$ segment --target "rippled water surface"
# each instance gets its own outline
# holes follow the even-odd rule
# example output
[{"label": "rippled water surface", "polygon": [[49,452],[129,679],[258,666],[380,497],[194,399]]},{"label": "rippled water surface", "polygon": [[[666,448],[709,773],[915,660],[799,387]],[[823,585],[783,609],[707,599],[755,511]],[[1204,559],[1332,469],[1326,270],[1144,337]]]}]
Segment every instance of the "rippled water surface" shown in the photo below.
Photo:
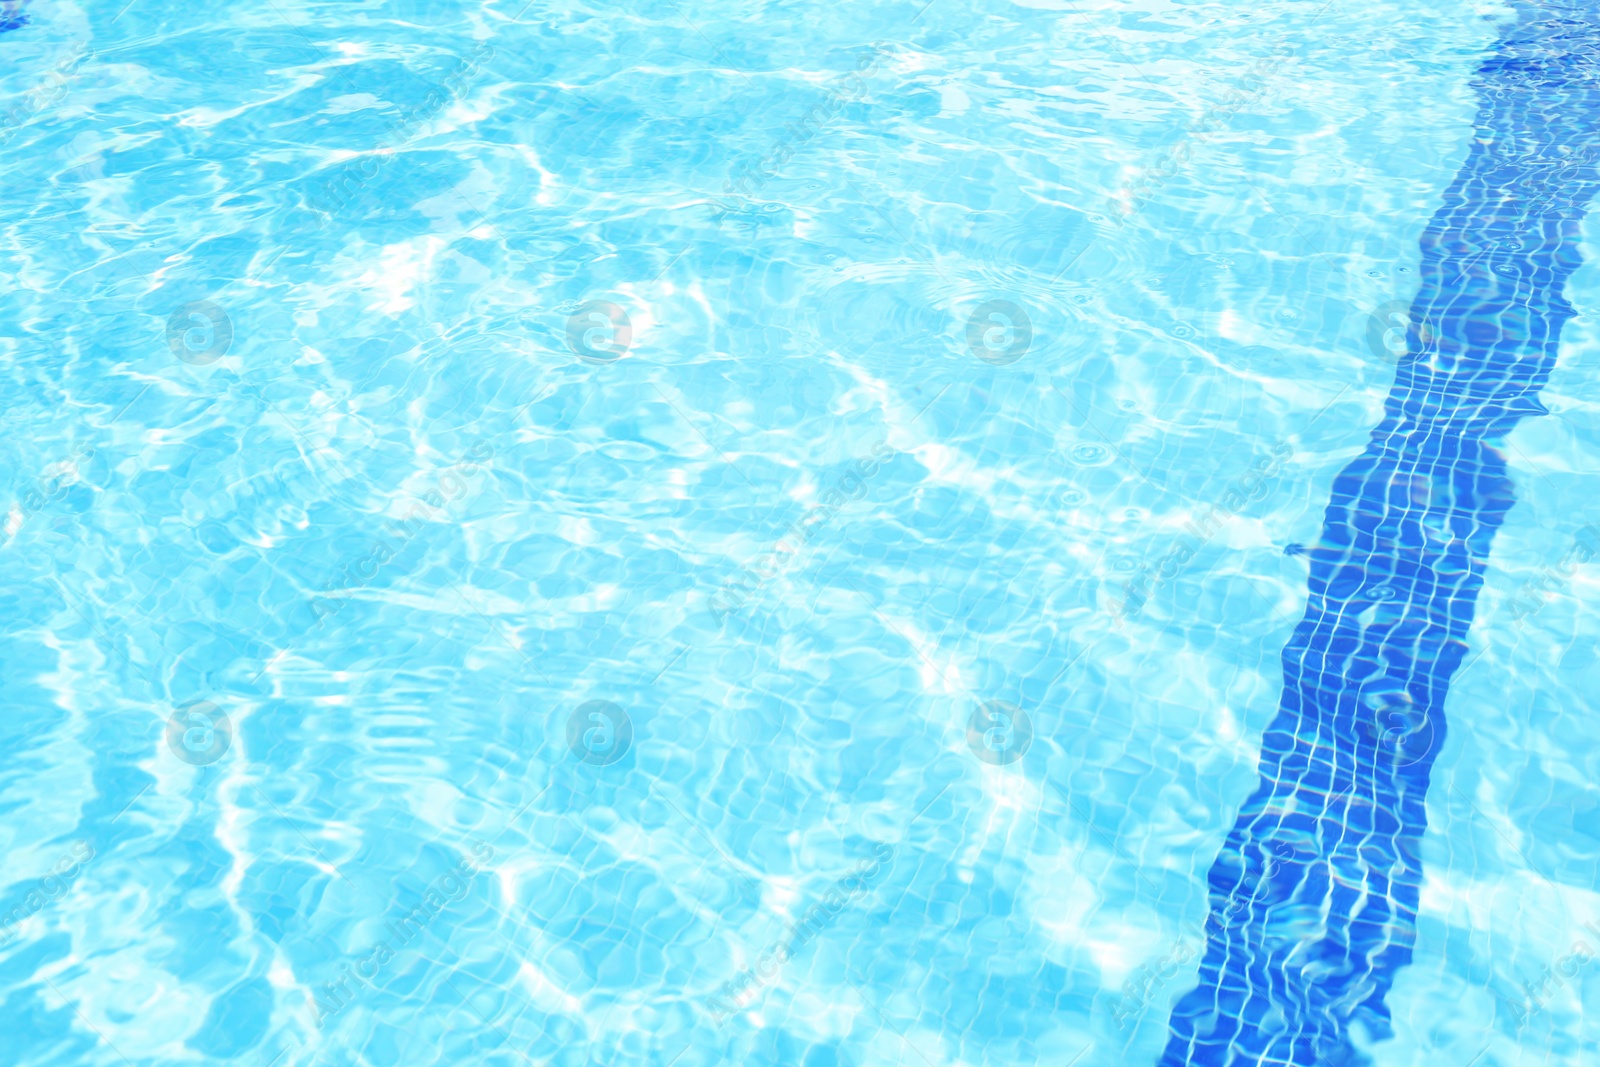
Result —
[{"label": "rippled water surface", "polygon": [[[1480,576],[1429,719],[1381,706],[1326,745],[1400,738],[1414,836],[1393,847],[1418,873],[1413,911],[1338,942],[1412,945],[1381,980],[1325,948],[1377,893],[1367,841],[1339,853],[1291,828],[1305,796],[1282,801],[1283,847],[1239,846],[1300,625],[1328,550],[1324,513],[1433,350],[1451,352],[1449,299],[1424,323],[1441,204],[1496,144],[1484,125],[1498,45],[1543,12],[1587,26],[1584,4],[932,0],[901,3],[213,3],[0,3],[0,513],[0,753],[0,1062],[22,1064],[780,1064],[784,1065],[1595,1064],[1599,1050],[1600,888],[1600,659],[1597,655],[1600,223],[1573,203],[1547,233],[1570,275],[1544,288],[1562,310],[1530,416],[1482,446],[1509,486],[1458,528],[1441,481],[1391,482],[1423,545],[1471,544]],[[1520,289],[1461,334],[1514,347],[1539,331]],[[1409,585],[1365,582],[1347,609],[1367,634],[1401,617]],[[1519,171],[1504,197],[1467,182],[1485,212],[1555,202]],[[1252,887],[1307,864],[1328,871],[1328,897]],[[1545,161],[1579,161],[1586,123],[1544,125]],[[1580,48],[1541,85],[1595,85]],[[1393,627],[1371,658],[1424,657]],[[1438,284],[1476,294],[1470,270]]]}]

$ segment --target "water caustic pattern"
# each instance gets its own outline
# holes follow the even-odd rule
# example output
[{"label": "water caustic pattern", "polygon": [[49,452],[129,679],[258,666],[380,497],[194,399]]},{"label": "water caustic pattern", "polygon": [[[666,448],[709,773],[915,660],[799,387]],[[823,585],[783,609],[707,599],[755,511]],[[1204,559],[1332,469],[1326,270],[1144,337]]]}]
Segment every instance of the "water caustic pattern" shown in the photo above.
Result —
[{"label": "water caustic pattern", "polygon": [[[1582,1017],[1600,848],[1573,812],[1594,807],[1586,743],[1594,516],[1575,513],[1600,450],[1587,422],[1600,278],[1578,263],[1586,58],[1531,14],[1470,3],[881,3],[219,2],[0,3],[0,678],[0,1060],[20,1064],[896,1065],[1295,1062],[1353,1051],[1382,1064],[1593,1063],[1600,1027]],[[1273,722],[1288,663],[1296,709],[1324,732]],[[1550,414],[1505,433],[1532,394],[1547,371]],[[1562,713],[1496,695],[1556,686]],[[1440,700],[1463,640],[1484,652]],[[1517,899],[1539,897],[1544,924],[1518,917]]]},{"label": "water caustic pattern", "polygon": [[1445,695],[1468,650],[1466,638],[1494,537],[1514,499],[1501,447],[1519,419],[1546,413],[1537,397],[1554,366],[1563,325],[1574,314],[1562,291],[1578,264],[1579,224],[1600,182],[1600,8],[1552,0],[1519,8],[1519,21],[1472,82],[1483,101],[1467,160],[1422,237],[1422,273],[1393,390],[1368,448],[1337,477],[1321,539],[1311,549],[1310,593],[1305,616],[1285,651],[1283,707],[1263,738],[1261,785],[1246,804],[1209,878],[1215,901],[1199,986],[1176,1006],[1165,1063],[1367,1063],[1351,1043],[1353,1030],[1368,1040],[1393,1037],[1385,995],[1412,955],[1422,875],[1421,849],[1430,771],[1446,735]]}]

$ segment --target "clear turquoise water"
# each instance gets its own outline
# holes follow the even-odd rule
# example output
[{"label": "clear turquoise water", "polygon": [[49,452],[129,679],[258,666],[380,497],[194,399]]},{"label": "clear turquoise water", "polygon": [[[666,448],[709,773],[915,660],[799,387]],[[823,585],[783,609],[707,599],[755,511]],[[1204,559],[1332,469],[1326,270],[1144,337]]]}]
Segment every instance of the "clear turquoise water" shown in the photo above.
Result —
[{"label": "clear turquoise water", "polygon": [[[1066,3],[587,7],[453,4],[83,5],[36,0],[0,39],[0,278],[5,497],[0,909],[0,1051],[15,1064],[183,1063],[1128,1064],[1157,1061],[1175,1001],[1197,982],[1210,866],[1256,778],[1261,735],[1280,699],[1279,656],[1306,603],[1307,563],[1336,473],[1365,446],[1396,372],[1369,336],[1372,313],[1417,291],[1418,239],[1473,140],[1471,79],[1507,12],[1484,4],[1087,7]],[[1574,955],[1599,920],[1593,568],[1561,565],[1589,522],[1599,280],[1591,264],[1565,290],[1576,310],[1543,403],[1506,441],[1518,501],[1500,531],[1431,779],[1416,953],[1388,996],[1396,1035],[1367,1049],[1376,1064],[1586,1064],[1600,1042],[1594,965]],[[1197,548],[1185,528],[1237,499]],[[1530,613],[1527,584],[1560,573]]]}]

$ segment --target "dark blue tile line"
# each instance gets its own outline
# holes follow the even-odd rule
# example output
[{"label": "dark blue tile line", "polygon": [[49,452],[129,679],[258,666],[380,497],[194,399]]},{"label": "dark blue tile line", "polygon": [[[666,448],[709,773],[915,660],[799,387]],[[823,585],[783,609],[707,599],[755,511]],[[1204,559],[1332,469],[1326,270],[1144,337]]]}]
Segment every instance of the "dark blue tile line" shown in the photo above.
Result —
[{"label": "dark blue tile line", "polygon": [[1545,413],[1537,397],[1553,366],[1562,325],[1573,313],[1561,291],[1580,260],[1577,245],[1584,208],[1600,186],[1600,2],[1547,1],[1521,5],[1518,20],[1474,78],[1481,103],[1469,156],[1421,239],[1423,280],[1411,315],[1409,347],[1369,446],[1338,475],[1312,562],[1306,612],[1284,652],[1282,705],[1263,738],[1258,788],[1245,805],[1209,875],[1210,915],[1198,986],[1175,1005],[1162,1066],[1368,1063],[1356,1044],[1393,1036],[1386,996],[1398,970],[1412,961],[1429,772],[1446,734],[1443,706],[1449,680],[1461,663],[1492,540],[1514,498],[1497,442],[1523,417]]},{"label": "dark blue tile line", "polygon": [[22,10],[27,0],[0,0],[0,33],[18,29],[28,24],[28,17]]}]

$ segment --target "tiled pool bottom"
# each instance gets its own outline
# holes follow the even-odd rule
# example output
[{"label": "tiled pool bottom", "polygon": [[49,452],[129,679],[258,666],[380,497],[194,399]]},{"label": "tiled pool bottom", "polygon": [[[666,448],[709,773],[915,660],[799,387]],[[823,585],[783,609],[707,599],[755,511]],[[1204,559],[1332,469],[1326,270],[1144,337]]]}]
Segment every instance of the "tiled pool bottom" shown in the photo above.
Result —
[{"label": "tiled pool bottom", "polygon": [[[1483,99],[1468,159],[1422,239],[1422,285],[1410,313],[1393,391],[1370,445],[1337,479],[1322,536],[1313,549],[1307,614],[1284,655],[1283,708],[1263,738],[1262,784],[1247,803],[1212,871],[1213,917],[1198,987],[1176,1007],[1164,1064],[1353,1063],[1367,1061],[1350,1038],[1354,1028],[1366,1042],[1394,1037],[1386,993],[1413,955],[1430,771],[1447,735],[1448,684],[1470,653],[1466,639],[1495,536],[1515,500],[1502,443],[1520,419],[1547,411],[1537,398],[1556,362],[1563,325],[1575,314],[1563,291],[1579,260],[1579,225],[1600,184],[1600,8],[1552,0],[1519,8],[1520,21],[1484,64],[1475,86]],[[1587,562],[1600,552],[1600,533],[1589,527],[1564,564]]]},{"label": "tiled pool bottom", "polygon": [[[344,5],[90,8],[36,1],[1,41],[4,87],[24,96],[1,159],[4,233],[7,469],[16,472],[2,555],[8,717],[0,1045],[15,1062],[862,1064],[1157,1063],[1206,968],[1207,875],[1253,790],[1329,502],[1380,422],[1396,375],[1381,308],[1409,308],[1423,271],[1417,241],[1474,144],[1475,72],[1507,28],[1472,8],[1280,4],[1142,16],[1015,4],[587,9]],[[1590,1063],[1597,1030],[1582,1014],[1595,867],[1588,729],[1594,622],[1585,613],[1584,515],[1596,281],[1583,267],[1545,404],[1504,442],[1517,496],[1496,539],[1432,757],[1412,963],[1384,973],[1395,1038],[1361,1046],[1380,1064]],[[1242,943],[1294,934],[1301,913],[1254,910],[1241,894],[1214,906]],[[1369,987],[1324,959],[1295,978],[1336,994]],[[1402,711],[1375,725],[1404,751],[1418,720]],[[1308,1025],[1338,1053],[1346,1019],[1334,1012]],[[1388,599],[1355,613],[1379,628]]]}]

